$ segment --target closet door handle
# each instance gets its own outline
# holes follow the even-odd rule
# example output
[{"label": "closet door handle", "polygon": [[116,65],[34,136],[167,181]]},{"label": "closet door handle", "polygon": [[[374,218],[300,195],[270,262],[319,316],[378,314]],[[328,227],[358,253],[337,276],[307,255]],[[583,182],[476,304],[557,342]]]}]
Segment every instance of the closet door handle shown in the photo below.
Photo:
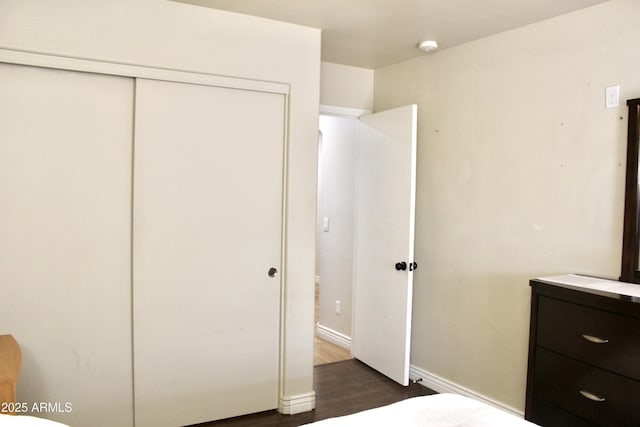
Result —
[{"label": "closet door handle", "polygon": [[271,267],[268,271],[268,276],[272,278],[274,278],[278,276],[278,272],[277,268],[273,267]]},{"label": "closet door handle", "polygon": [[583,334],[582,337],[586,340],[593,343],[598,344],[605,344],[609,342],[609,340],[608,339],[604,339],[597,337],[585,334]]},{"label": "closet door handle", "polygon": [[603,402],[606,400],[605,398],[584,390],[580,390],[579,393],[584,397],[592,401],[597,402]]}]

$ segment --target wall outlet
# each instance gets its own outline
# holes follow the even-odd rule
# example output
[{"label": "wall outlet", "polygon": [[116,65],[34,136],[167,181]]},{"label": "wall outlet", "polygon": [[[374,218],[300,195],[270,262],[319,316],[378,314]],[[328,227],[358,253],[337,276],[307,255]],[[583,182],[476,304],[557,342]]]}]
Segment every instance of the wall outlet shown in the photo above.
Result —
[{"label": "wall outlet", "polygon": [[329,219],[328,217],[324,217],[323,220],[323,231],[325,232],[329,232]]},{"label": "wall outlet", "polygon": [[336,307],[335,305],[336,314],[340,315],[341,313],[341,301],[337,300],[336,301]]}]

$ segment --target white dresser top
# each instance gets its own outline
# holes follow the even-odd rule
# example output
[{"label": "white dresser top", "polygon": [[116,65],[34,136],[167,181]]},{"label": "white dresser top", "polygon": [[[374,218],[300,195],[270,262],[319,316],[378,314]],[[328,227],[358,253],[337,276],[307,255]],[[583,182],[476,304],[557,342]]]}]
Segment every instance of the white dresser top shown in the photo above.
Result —
[{"label": "white dresser top", "polygon": [[573,274],[560,275],[538,278],[536,280],[563,285],[568,285],[572,287],[598,291],[635,298],[640,298],[640,285],[617,281]]}]

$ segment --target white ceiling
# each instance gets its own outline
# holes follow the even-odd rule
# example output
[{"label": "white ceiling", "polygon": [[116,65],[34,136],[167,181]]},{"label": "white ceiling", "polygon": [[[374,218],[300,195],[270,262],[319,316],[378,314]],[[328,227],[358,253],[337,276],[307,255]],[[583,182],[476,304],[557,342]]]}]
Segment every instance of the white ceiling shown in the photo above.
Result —
[{"label": "white ceiling", "polygon": [[609,0],[173,0],[175,1],[263,17],[322,29],[322,60],[330,62],[373,69],[413,58],[424,54],[416,48],[419,41],[427,39],[437,40],[441,50],[450,47],[604,2]]}]

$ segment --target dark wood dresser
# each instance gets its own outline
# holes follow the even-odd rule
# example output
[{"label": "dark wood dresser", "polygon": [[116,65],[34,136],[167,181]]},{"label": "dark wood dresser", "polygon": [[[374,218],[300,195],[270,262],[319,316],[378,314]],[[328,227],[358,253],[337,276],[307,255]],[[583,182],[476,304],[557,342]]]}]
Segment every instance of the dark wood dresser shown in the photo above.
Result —
[{"label": "dark wood dresser", "polygon": [[530,281],[532,291],[530,335],[525,419],[545,427],[640,426],[640,285],[576,275],[564,275],[538,279]]}]

